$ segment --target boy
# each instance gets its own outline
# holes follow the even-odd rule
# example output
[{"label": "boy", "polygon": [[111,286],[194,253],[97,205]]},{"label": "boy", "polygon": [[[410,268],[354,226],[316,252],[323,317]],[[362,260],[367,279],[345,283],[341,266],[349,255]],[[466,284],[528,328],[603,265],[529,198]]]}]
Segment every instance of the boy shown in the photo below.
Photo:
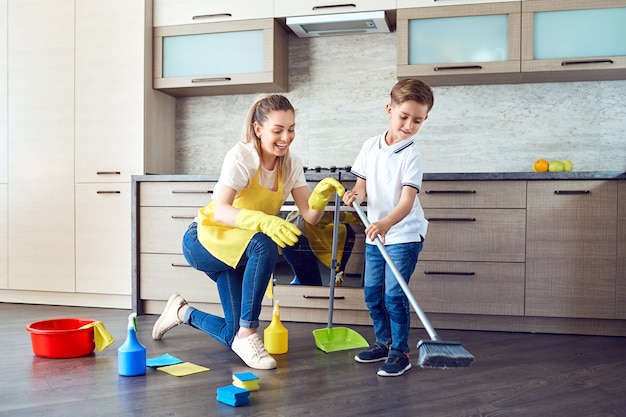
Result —
[{"label": "boy", "polygon": [[367,197],[367,213],[370,224],[366,229],[364,296],[373,324],[376,341],[367,349],[355,356],[357,362],[365,363],[385,361],[376,374],[380,376],[400,376],[410,368],[408,338],[410,323],[409,302],[391,270],[386,266],[383,256],[374,242],[376,236],[380,237],[387,251],[407,283],[415,268],[427,229],[427,223],[417,195],[421,186],[423,174],[421,155],[414,141],[414,137],[427,117],[434,103],[432,89],[420,80],[408,79],[397,82],[390,92],[390,103],[386,105],[386,112],[390,120],[389,128],[385,133],[368,139],[363,145],[350,171],[357,177],[355,187],[344,194],[343,202],[350,207],[355,199],[361,204]]}]

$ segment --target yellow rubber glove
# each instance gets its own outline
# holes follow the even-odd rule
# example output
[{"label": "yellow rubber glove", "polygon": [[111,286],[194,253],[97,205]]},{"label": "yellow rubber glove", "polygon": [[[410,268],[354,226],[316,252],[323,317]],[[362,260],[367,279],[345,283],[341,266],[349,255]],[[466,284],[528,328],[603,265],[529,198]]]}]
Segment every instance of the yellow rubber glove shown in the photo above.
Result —
[{"label": "yellow rubber glove", "polygon": [[293,246],[298,240],[298,238],[302,233],[297,226],[279,217],[266,214],[260,211],[245,209],[241,209],[237,216],[236,221],[237,227],[247,230],[259,231],[267,235],[279,246],[283,248],[288,245]]},{"label": "yellow rubber glove", "polygon": [[332,178],[328,177],[323,179],[316,185],[311,194],[308,201],[309,207],[315,210],[320,211],[324,210],[329,201],[331,196],[335,191],[341,198],[346,190],[340,182]]}]

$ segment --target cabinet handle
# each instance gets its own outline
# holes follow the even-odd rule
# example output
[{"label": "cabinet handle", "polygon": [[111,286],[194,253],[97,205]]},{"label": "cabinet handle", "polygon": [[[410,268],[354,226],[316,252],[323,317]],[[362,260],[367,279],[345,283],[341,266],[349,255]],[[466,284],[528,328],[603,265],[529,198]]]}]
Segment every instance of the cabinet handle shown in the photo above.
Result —
[{"label": "cabinet handle", "polygon": [[101,190],[95,192],[98,194],[121,194],[121,191],[110,190],[104,191],[99,191]]},{"label": "cabinet handle", "polygon": [[[331,297],[329,296],[325,296],[309,295],[305,295],[307,294],[303,295],[303,298],[310,299],[328,299]],[[337,300],[341,300],[346,298],[343,296],[335,296],[334,299]]]},{"label": "cabinet handle", "polygon": [[424,275],[437,275],[458,276],[474,276],[476,272],[458,272],[438,271],[424,271]]},{"label": "cabinet handle", "polygon": [[228,17],[232,17],[232,14],[228,13],[220,13],[216,14],[198,15],[192,16],[192,20],[205,19],[209,18]]},{"label": "cabinet handle", "polygon": [[119,175],[122,173],[119,171],[97,171],[97,175]]},{"label": "cabinet handle", "polygon": [[592,192],[589,190],[556,190],[555,189],[554,194],[559,195],[580,195],[589,194]]},{"label": "cabinet handle", "polygon": [[462,66],[448,66],[434,67],[433,71],[438,71],[457,70],[479,70],[483,68],[482,66],[478,65],[466,65]]},{"label": "cabinet handle", "polygon": [[613,60],[609,59],[597,59],[593,60],[589,60],[567,61],[563,61],[560,66],[577,65],[595,64],[598,63],[606,63],[613,64],[614,62]]},{"label": "cabinet handle", "polygon": [[192,79],[191,82],[194,83],[207,83],[214,82],[231,81],[231,77],[210,77],[208,78],[202,78]]},{"label": "cabinet handle", "polygon": [[425,193],[428,194],[476,194],[476,190],[426,190]]},{"label": "cabinet handle", "polygon": [[472,222],[476,221],[476,218],[428,218],[426,219],[430,222]]},{"label": "cabinet handle", "polygon": [[174,267],[191,267],[190,265],[186,264],[171,263],[171,266]]},{"label": "cabinet handle", "polygon": [[313,11],[318,10],[320,10],[330,8],[352,7],[357,7],[356,4],[350,3],[346,4],[326,5],[317,6],[313,6],[312,9]]},{"label": "cabinet handle", "polygon": [[212,192],[212,190],[172,190],[172,194],[211,194]]},{"label": "cabinet handle", "polygon": [[174,219],[194,219],[195,217],[196,216],[182,215],[172,215],[171,218]]}]

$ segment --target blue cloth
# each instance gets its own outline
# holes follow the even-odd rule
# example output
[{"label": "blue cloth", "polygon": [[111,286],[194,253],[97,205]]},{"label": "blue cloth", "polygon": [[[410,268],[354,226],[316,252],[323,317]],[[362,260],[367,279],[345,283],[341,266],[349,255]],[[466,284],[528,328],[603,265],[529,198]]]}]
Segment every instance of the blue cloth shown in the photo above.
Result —
[{"label": "blue cloth", "polygon": [[233,268],[216,258],[204,248],[198,238],[196,224],[192,223],[183,237],[183,253],[189,265],[198,270],[205,272],[209,278],[216,282],[224,315],[221,317],[202,311],[190,306],[185,313],[184,323],[203,331],[225,346],[230,348],[235,335],[240,327],[247,328],[258,328],[262,301],[278,256],[277,245],[266,235],[260,232],[255,234],[248,245],[237,267]]},{"label": "blue cloth", "polygon": [[[373,324],[373,328],[377,342],[390,347],[390,350],[396,350],[409,354],[408,337],[410,326],[410,304],[407,298],[392,271],[387,265],[378,247],[374,244],[366,244],[365,253],[364,296]],[[386,250],[407,283],[416,266],[419,254],[423,246],[423,242],[412,242],[399,244],[385,245]]]}]

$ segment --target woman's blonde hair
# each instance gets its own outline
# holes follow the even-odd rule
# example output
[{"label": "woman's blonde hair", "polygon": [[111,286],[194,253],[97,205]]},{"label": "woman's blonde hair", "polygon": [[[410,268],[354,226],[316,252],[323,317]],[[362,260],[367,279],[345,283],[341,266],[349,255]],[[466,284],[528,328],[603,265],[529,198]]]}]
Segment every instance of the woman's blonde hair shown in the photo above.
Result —
[{"label": "woman's blonde hair", "polygon": [[[264,94],[257,97],[249,110],[244,125],[242,135],[242,141],[245,143],[254,143],[260,156],[261,149],[259,144],[260,140],[255,133],[254,124],[255,122],[261,125],[268,119],[270,113],[277,111],[291,111],[295,114],[295,110],[291,103],[285,96],[278,94]],[[283,157],[280,157],[279,163],[282,172],[287,172],[288,167],[286,165],[290,160],[288,151]]]}]

